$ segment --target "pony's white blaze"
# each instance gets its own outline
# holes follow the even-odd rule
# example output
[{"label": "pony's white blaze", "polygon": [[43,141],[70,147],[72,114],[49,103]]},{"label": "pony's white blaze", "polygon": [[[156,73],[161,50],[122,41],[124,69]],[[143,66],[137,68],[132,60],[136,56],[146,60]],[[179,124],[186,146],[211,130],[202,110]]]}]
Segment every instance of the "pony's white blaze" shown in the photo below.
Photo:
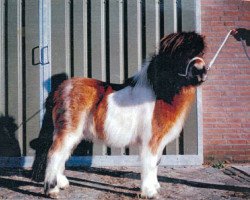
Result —
[{"label": "pony's white blaze", "polygon": [[199,62],[196,62],[194,65],[196,68],[202,70],[205,64],[205,62],[203,61]]},{"label": "pony's white blaze", "polygon": [[108,106],[105,123],[104,127],[106,135],[106,140],[107,144],[117,147],[122,147],[139,142],[141,137],[145,137],[144,133],[149,132],[146,130],[151,130],[151,122],[155,101],[155,97],[150,87],[135,86],[134,88],[128,87],[123,90],[117,92],[110,95],[108,99]]}]

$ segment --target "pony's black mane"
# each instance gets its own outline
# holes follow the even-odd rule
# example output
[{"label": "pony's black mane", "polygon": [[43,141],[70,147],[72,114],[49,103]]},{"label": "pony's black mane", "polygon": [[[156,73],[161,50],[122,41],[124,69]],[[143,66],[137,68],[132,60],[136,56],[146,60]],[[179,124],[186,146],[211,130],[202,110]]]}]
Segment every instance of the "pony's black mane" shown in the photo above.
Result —
[{"label": "pony's black mane", "polygon": [[134,77],[135,76],[131,77],[125,80],[124,83],[118,84],[120,83],[111,83],[105,82],[104,85],[105,87],[109,87],[110,86],[114,91],[118,91],[124,89],[126,87],[131,86],[129,87],[134,87],[136,84],[136,80],[135,82]]},{"label": "pony's black mane", "polygon": [[[193,79],[188,79],[185,77],[179,76],[178,73],[183,73],[190,59],[204,52],[205,47],[204,38],[200,35],[194,32],[182,32],[180,33],[174,33],[164,37],[160,42],[159,51],[156,55],[153,56],[147,67],[147,80],[152,87],[155,93],[157,99],[161,99],[170,104],[172,104],[173,99],[175,95],[179,94],[182,87],[190,85],[198,85],[197,80]],[[126,81],[122,84],[106,83],[107,86],[111,86],[113,90],[117,91],[122,89],[128,86],[133,87],[137,84],[137,80],[135,76],[124,80]]]},{"label": "pony's black mane", "polygon": [[[172,66],[176,64],[172,59],[166,59],[166,57],[161,55],[157,55],[152,58],[152,59],[148,67],[147,76],[148,79],[155,93],[157,99],[161,99],[170,104],[171,104],[175,95],[179,93],[182,87],[187,85],[187,83],[185,77],[178,76],[178,71],[174,70],[168,70],[168,66]],[[181,64],[181,62],[178,63]]]}]

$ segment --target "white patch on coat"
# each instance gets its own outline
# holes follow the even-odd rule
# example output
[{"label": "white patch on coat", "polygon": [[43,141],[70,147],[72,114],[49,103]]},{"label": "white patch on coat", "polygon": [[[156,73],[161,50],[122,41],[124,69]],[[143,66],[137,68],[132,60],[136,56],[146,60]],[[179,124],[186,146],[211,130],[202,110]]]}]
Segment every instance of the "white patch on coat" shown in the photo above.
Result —
[{"label": "white patch on coat", "polygon": [[139,140],[140,141],[145,141],[145,139],[149,140],[151,136],[151,124],[154,106],[155,104],[155,97],[150,87],[143,87],[138,85],[134,87],[128,87],[124,89],[114,93],[110,94],[108,98],[108,106],[106,115],[106,119],[104,125],[104,130],[106,134],[106,139],[107,144],[116,147],[123,147],[135,143]]}]

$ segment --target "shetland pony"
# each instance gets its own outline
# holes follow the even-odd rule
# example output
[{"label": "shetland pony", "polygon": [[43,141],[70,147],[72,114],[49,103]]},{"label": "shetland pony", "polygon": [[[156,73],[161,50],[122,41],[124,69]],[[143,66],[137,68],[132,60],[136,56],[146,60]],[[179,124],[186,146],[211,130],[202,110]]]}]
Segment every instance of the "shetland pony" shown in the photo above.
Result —
[{"label": "shetland pony", "polygon": [[159,45],[159,52],[153,56],[150,62],[146,63],[138,73],[133,77],[126,80],[124,84],[112,84],[93,79],[85,78],[73,78],[62,83],[54,96],[53,120],[54,124],[54,132],[53,143],[48,154],[48,159],[45,177],[45,194],[52,198],[58,198],[59,189],[63,189],[69,186],[69,182],[64,174],[65,163],[73,150],[81,140],[102,141],[108,146],[117,147],[123,147],[134,144],[140,146],[140,152],[142,168],[141,180],[141,196],[147,198],[152,198],[157,196],[160,185],[157,179],[157,164],[165,146],[178,137],[182,129],[186,116],[195,97],[195,88],[205,81],[207,71],[202,56],[205,48],[204,37],[194,32],[181,32],[171,34],[162,38]]}]

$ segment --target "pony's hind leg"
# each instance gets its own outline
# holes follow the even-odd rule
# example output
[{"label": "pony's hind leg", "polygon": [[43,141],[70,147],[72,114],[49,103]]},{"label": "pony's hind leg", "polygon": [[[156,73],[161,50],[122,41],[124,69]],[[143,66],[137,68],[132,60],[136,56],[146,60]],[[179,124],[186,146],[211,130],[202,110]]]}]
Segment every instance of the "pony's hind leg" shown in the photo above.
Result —
[{"label": "pony's hind leg", "polygon": [[62,131],[55,134],[53,143],[49,151],[48,156],[47,166],[45,176],[45,182],[44,186],[45,194],[52,198],[56,198],[58,197],[59,189],[64,189],[68,187],[69,183],[66,177],[63,173],[65,167],[65,163],[69,157],[75,146],[80,142],[82,138],[81,134],[79,134],[68,132]]}]

